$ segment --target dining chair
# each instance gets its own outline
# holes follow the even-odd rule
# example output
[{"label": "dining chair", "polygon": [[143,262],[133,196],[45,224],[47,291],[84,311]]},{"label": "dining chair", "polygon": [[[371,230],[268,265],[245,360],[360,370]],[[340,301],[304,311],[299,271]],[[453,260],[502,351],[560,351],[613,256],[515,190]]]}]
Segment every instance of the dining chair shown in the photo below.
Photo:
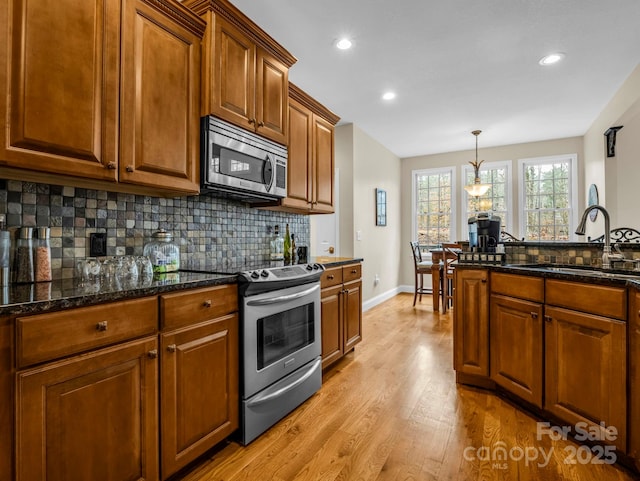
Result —
[{"label": "dining chair", "polygon": [[443,255],[443,272],[442,276],[444,279],[442,292],[443,306],[443,313],[445,313],[449,307],[453,307],[454,293],[454,271],[455,267],[453,263],[458,260],[458,254],[461,249],[461,245],[457,243],[442,243]]},{"label": "dining chair", "polygon": [[414,262],[415,284],[413,306],[415,306],[418,295],[420,296],[420,302],[422,299],[422,294],[432,294],[433,290],[425,287],[424,286],[423,274],[431,275],[431,273],[433,262],[422,260],[422,254],[418,242],[410,242]]}]

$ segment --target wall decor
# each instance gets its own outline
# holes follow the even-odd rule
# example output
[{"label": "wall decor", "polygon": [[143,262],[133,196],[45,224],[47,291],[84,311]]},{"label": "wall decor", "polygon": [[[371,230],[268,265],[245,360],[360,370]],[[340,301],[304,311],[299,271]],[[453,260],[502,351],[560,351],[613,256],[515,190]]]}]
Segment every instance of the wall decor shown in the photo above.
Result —
[{"label": "wall decor", "polygon": [[387,226],[386,201],[386,190],[376,188],[376,226]]},{"label": "wall decor", "polygon": [[616,132],[623,128],[623,126],[616,126],[610,128],[606,130],[604,134],[606,138],[606,147],[607,157],[615,157]]},{"label": "wall decor", "polygon": [[[588,195],[588,206],[597,205],[599,201],[597,186],[595,184],[591,184],[589,188]],[[596,221],[598,213],[598,209],[594,209],[589,213],[589,217],[592,222]]]}]

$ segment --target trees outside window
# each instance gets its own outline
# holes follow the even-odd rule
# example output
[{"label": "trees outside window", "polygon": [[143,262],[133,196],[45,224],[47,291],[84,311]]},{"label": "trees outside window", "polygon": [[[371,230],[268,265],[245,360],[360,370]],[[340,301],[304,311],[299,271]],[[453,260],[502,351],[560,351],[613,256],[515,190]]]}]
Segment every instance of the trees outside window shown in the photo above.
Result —
[{"label": "trees outside window", "polygon": [[453,167],[449,168],[412,171],[413,185],[413,196],[414,224],[413,228],[414,238],[422,245],[434,247],[444,242],[449,242],[456,238],[455,193],[455,172]]},{"label": "trees outside window", "polygon": [[[479,176],[482,184],[490,184],[491,188],[483,195],[476,198],[464,191],[465,205],[464,217],[468,218],[474,215],[478,212],[486,212],[497,215],[501,218],[501,225],[506,231],[511,231],[513,219],[511,214],[512,210],[512,190],[511,161],[504,161],[500,162],[483,163],[480,169]],[[473,184],[475,177],[473,166],[468,165],[463,167],[463,185]]]}]

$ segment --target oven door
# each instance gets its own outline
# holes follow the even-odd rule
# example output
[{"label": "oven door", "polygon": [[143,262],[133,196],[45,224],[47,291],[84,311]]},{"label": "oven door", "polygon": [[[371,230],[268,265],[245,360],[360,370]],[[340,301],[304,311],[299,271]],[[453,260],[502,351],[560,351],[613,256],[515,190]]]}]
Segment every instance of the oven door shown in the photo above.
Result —
[{"label": "oven door", "polygon": [[293,372],[321,355],[320,296],[320,282],[307,284],[245,297],[243,301],[243,398],[246,399]]}]

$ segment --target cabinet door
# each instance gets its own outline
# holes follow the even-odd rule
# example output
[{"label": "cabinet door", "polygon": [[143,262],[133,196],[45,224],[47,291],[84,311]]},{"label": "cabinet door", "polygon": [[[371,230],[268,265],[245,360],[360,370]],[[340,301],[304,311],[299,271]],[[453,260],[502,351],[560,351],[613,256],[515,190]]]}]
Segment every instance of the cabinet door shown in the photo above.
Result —
[{"label": "cabinet door", "polygon": [[161,426],[162,478],[166,478],[231,434],[238,426],[238,365],[239,361],[238,346],[238,314],[232,314],[193,326],[161,335]]},{"label": "cabinet door", "polygon": [[614,444],[622,451],[626,450],[627,395],[626,378],[626,324],[620,321],[561,308],[545,307],[545,401],[544,408],[574,427],[580,421],[596,428],[601,423],[608,427],[615,427],[618,432],[617,440],[606,444]]},{"label": "cabinet door", "polygon": [[637,467],[640,467],[640,292],[636,292],[630,291],[630,300],[628,320],[629,346],[629,395],[628,452],[631,457],[635,459]]},{"label": "cabinet door", "polygon": [[212,114],[247,129],[253,130],[255,122],[255,67],[256,45],[236,27],[218,15],[214,15],[213,57],[208,75],[209,80],[204,87],[212,90],[208,93],[210,104],[203,115]]},{"label": "cabinet door", "polygon": [[13,319],[0,317],[0,426],[2,426],[0,433],[0,479],[5,480],[10,480],[13,470],[14,417],[13,419],[14,407],[14,387],[15,383],[13,367],[13,350],[12,346],[15,335]]},{"label": "cabinet door", "polygon": [[120,181],[151,186],[162,186],[166,188],[187,193],[199,193],[199,161],[200,37],[184,26],[176,23],[141,0],[126,0],[123,33],[121,132]]},{"label": "cabinet door", "polygon": [[261,135],[286,146],[288,135],[288,68],[261,48],[257,48],[256,59],[257,70],[256,75],[256,131]]},{"label": "cabinet door", "polygon": [[158,479],[157,446],[157,338],[154,336],[18,373],[17,379],[16,440],[16,477],[22,481],[57,481],[80,480],[104,481],[123,480],[154,480]]},{"label": "cabinet door", "polygon": [[108,0],[59,0],[53,9],[51,3],[43,0],[9,0],[9,7],[2,5],[3,17],[7,10],[14,15],[9,20],[9,35],[1,27],[0,61],[8,61],[1,66],[8,73],[0,75],[2,140],[0,147],[0,165],[43,172],[116,181],[117,170],[120,21],[121,2]]},{"label": "cabinet door", "polygon": [[359,280],[344,284],[344,346],[344,352],[346,353],[352,350],[362,339],[362,282]]},{"label": "cabinet door", "polygon": [[313,172],[313,197],[312,208],[313,212],[322,213],[333,213],[334,161],[334,127],[330,123],[315,114],[313,120],[313,163],[314,167]]},{"label": "cabinet door", "polygon": [[287,197],[282,200],[282,205],[295,208],[306,209],[311,208],[312,185],[312,121],[313,115],[311,111],[295,100],[289,99],[289,134],[287,176]]},{"label": "cabinet door", "polygon": [[341,294],[342,286],[338,286],[322,290],[321,301],[321,324],[322,346],[322,367],[324,368],[341,358],[344,354],[343,345],[343,335],[341,302],[342,298]]},{"label": "cabinet door", "polygon": [[489,377],[489,319],[488,274],[487,270],[474,270],[460,269],[455,272],[454,329],[454,367],[456,371],[463,373]]},{"label": "cabinet door", "polygon": [[498,384],[525,400],[542,408],[543,386],[543,308],[541,304],[498,295],[491,295],[490,316],[490,370],[491,378]]}]

